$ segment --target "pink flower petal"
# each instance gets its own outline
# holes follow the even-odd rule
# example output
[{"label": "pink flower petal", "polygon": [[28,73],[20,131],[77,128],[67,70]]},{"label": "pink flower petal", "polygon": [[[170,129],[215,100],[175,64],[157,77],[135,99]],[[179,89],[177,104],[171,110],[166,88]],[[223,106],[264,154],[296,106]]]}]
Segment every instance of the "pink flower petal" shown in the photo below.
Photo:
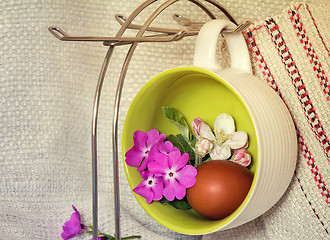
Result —
[{"label": "pink flower petal", "polygon": [[180,200],[181,199],[186,195],[186,188],[175,180],[174,178],[171,182],[170,180],[166,182],[165,183],[165,187],[163,191],[163,194],[164,196],[167,200],[172,201],[176,198]]},{"label": "pink flower petal", "polygon": [[169,162],[168,164],[169,158],[166,154],[160,153],[159,153],[156,160],[151,162],[150,161],[148,165],[148,169],[151,173],[158,174],[165,174],[166,171],[165,170],[169,168]]},{"label": "pink flower petal", "polygon": [[173,151],[181,152],[180,151],[177,147],[174,147],[172,143],[170,141],[166,141],[162,144],[159,144],[158,147],[159,152],[168,154]]},{"label": "pink flower petal", "polygon": [[251,164],[251,155],[247,150],[243,148],[243,149],[236,150],[232,158],[232,161],[241,165],[245,167],[246,167]]},{"label": "pink flower petal", "polygon": [[208,139],[204,138],[201,138],[196,142],[195,147],[195,151],[199,156],[203,157],[210,152],[210,151],[213,147],[214,146],[212,142]]},{"label": "pink flower petal", "polygon": [[147,203],[150,204],[152,201],[154,197],[154,194],[151,189],[144,186],[142,188],[139,184],[137,187],[133,189],[134,192],[145,198]]},{"label": "pink flower petal", "polygon": [[154,201],[158,201],[162,199],[163,195],[163,192],[164,186],[162,182],[158,182],[153,189],[154,195],[153,201],[154,199]]},{"label": "pink flower petal", "polygon": [[141,131],[135,131],[133,135],[134,145],[138,147],[140,149],[145,147],[147,143],[146,144],[147,140],[147,134]]},{"label": "pink flower petal", "polygon": [[140,172],[140,176],[144,179],[147,179],[148,177],[148,173],[150,173],[146,170]]},{"label": "pink flower petal", "polygon": [[134,145],[131,149],[126,152],[125,157],[125,161],[127,165],[135,167],[139,167],[141,163],[143,160],[144,156],[138,148],[138,147]]},{"label": "pink flower petal", "polygon": [[189,188],[193,186],[196,182],[196,178],[197,172],[196,168],[190,165],[186,165],[186,166],[182,168],[178,173],[177,171],[176,178],[185,188]]},{"label": "pink flower petal", "polygon": [[163,143],[166,137],[167,136],[163,134],[159,134],[159,132],[155,129],[153,129],[144,134],[142,131],[138,131],[134,132],[133,138],[134,140],[134,145],[131,149],[126,152],[125,157],[126,157],[125,161],[127,165],[131,166],[138,167],[138,171],[142,171],[146,169],[147,165],[148,165],[149,157],[152,158],[153,156],[153,152],[157,152],[159,150],[150,151],[158,144]]},{"label": "pink flower petal", "polygon": [[74,236],[72,234],[67,232],[63,230],[63,232],[61,234],[62,239],[65,240],[72,238]]},{"label": "pink flower petal", "polygon": [[154,200],[159,200],[162,198],[163,188],[163,183],[161,179],[156,177],[151,173],[148,173],[148,175],[147,179],[143,180],[138,186],[133,189],[134,192],[140,195],[145,198],[147,203],[149,204]]},{"label": "pink flower petal", "polygon": [[192,127],[194,131],[198,138],[200,136],[199,127],[200,124],[205,122],[200,118],[196,118],[194,119],[193,119],[192,123]]},{"label": "pink flower petal", "polygon": [[76,208],[72,205],[74,211],[71,215],[70,220],[69,220],[65,222],[63,228],[62,226],[63,231],[61,234],[62,238],[64,239],[68,239],[74,236],[78,235],[78,234],[81,230],[81,222],[80,214]]},{"label": "pink flower petal", "polygon": [[149,162],[149,159],[147,157],[142,161],[141,165],[137,168],[137,171],[141,172],[139,171],[144,171],[146,169]]},{"label": "pink flower petal", "polygon": [[179,152],[180,153],[175,152],[171,152],[169,155],[169,157],[172,161],[171,160],[171,164],[170,168],[175,170],[176,171],[177,171],[184,167],[188,162],[189,158],[189,154],[188,153],[184,153],[181,157],[181,153]]},{"label": "pink flower petal", "polygon": [[154,144],[159,142],[160,141],[164,141],[166,137],[167,136],[163,134],[159,134],[158,130],[154,129],[150,130],[146,133],[147,137],[147,143],[146,141],[147,146],[152,146]]}]

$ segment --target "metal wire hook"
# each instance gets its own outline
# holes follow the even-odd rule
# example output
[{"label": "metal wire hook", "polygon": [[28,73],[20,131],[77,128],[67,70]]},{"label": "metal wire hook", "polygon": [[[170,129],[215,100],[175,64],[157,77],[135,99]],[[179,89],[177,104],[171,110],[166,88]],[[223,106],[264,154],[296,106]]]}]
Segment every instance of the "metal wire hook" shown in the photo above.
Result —
[{"label": "metal wire hook", "polygon": [[[196,30],[199,32],[200,28],[206,23],[204,22],[193,22],[189,20],[189,19],[178,14],[174,14],[172,17],[177,23],[188,28],[190,31],[195,29]],[[252,21],[248,20],[245,21],[237,25],[236,28],[232,29],[223,29],[222,32],[229,33],[235,33],[244,31],[244,30],[252,24]]]},{"label": "metal wire hook", "polygon": [[57,38],[60,40],[65,41],[86,41],[99,42],[103,42],[105,46],[130,44],[134,42],[168,42],[175,41],[179,40],[186,35],[186,31],[184,30],[177,30],[171,35],[166,36],[162,35],[158,35],[139,37],[102,37],[80,36],[71,36],[63,31],[61,28],[52,26],[53,27],[49,27],[49,31]]}]

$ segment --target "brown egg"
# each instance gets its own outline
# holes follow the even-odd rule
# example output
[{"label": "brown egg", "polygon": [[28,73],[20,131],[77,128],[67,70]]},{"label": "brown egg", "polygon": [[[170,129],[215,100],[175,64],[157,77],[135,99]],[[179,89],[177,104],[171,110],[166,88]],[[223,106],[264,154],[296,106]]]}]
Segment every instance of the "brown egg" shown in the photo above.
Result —
[{"label": "brown egg", "polygon": [[253,178],[253,174],[246,168],[236,163],[225,160],[211,160],[213,161],[206,162],[197,167],[197,173],[195,185],[187,190],[187,199],[192,208],[200,214],[211,219],[221,219],[227,217],[237,209],[243,201],[249,191]]}]

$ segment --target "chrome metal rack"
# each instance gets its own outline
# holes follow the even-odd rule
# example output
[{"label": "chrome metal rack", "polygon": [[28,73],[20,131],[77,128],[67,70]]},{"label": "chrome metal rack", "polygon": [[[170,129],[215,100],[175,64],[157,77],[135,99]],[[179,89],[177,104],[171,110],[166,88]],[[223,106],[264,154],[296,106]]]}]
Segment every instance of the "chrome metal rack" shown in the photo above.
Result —
[{"label": "chrome metal rack", "polygon": [[[101,92],[107,69],[115,47],[126,45],[130,46],[123,64],[117,86],[114,102],[112,131],[113,153],[113,174],[114,196],[115,222],[115,235],[116,239],[121,239],[120,224],[120,205],[119,182],[118,159],[118,119],[121,96],[125,78],[128,68],[130,62],[138,43],[159,42],[169,42],[178,41],[189,36],[194,36],[198,34],[203,22],[193,22],[183,16],[177,14],[173,14],[173,18],[183,29],[176,29],[157,27],[150,27],[151,23],[157,18],[159,14],[173,4],[181,0],[167,0],[155,9],[142,25],[133,24],[133,20],[146,8],[159,1],[157,0],[146,0],[127,17],[120,15],[116,15],[115,18],[120,25],[118,32],[114,37],[73,36],[69,35],[60,28],[54,26],[49,27],[49,31],[57,38],[62,41],[84,41],[103,42],[103,45],[109,47],[103,62],[98,79],[95,92],[92,114],[91,136],[92,142],[92,181],[93,191],[92,195],[93,203],[93,239],[98,239],[98,190],[97,167],[97,128],[99,104]],[[237,26],[235,29],[227,30],[222,30],[228,32],[240,32],[247,28],[252,22],[248,20],[238,24],[228,11],[224,7],[214,0],[203,0],[210,5],[215,7],[216,11],[220,11],[231,21]],[[197,6],[207,14],[210,19],[215,19],[216,15],[203,3],[197,0],[186,0]],[[139,32],[133,37],[123,37],[124,32],[128,29],[134,29]],[[152,35],[143,35],[147,32]]]}]

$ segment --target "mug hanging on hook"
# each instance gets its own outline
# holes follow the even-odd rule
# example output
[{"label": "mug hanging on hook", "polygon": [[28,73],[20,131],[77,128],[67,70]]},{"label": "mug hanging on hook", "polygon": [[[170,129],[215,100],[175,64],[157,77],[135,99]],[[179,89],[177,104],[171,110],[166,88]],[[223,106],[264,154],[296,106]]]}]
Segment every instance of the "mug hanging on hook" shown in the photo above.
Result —
[{"label": "mug hanging on hook", "polygon": [[[242,33],[223,33],[231,56],[231,68],[221,69],[216,60],[216,44],[221,31],[225,29],[234,29],[235,25],[227,20],[214,19],[204,24],[200,31],[196,42],[193,66],[179,67],[167,70],[156,76],[146,83],[135,97],[127,114],[124,126],[122,148],[124,153],[129,151],[134,145],[133,136],[136,131],[147,132],[154,129],[167,136],[179,133],[178,129],[162,114],[162,107],[168,106],[176,109],[183,114],[188,123],[197,117],[201,118],[208,123],[212,123],[220,113],[226,113],[234,117],[237,129],[246,131],[249,137],[249,145],[247,149],[252,154],[252,163],[250,169],[254,176],[251,186],[244,200],[235,211],[228,216],[218,220],[210,220],[197,213],[194,209],[186,210],[179,210],[154,200],[150,205],[143,196],[135,194],[137,200],[147,213],[162,225],[174,231],[186,234],[200,235],[236,227],[256,218],[272,207],[280,198],[286,190],[292,178],[297,158],[297,144],[295,128],[290,114],[284,103],[270,87],[264,82],[252,75],[251,66],[248,50]],[[124,165],[127,177],[132,190],[138,186],[143,179],[135,167],[128,166],[123,155]],[[204,196],[206,202],[208,196]]]}]

